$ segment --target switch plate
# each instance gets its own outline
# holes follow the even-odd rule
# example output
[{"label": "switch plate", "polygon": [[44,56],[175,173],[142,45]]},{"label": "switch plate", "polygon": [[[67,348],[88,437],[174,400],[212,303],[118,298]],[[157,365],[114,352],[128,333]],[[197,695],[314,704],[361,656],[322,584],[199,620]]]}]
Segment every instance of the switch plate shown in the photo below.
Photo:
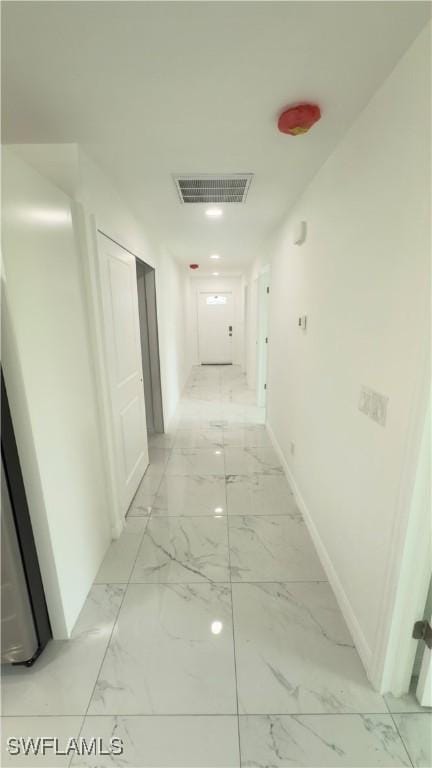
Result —
[{"label": "switch plate", "polygon": [[387,417],[387,409],[389,398],[365,386],[362,386],[358,407],[361,412],[382,426],[385,426]]}]

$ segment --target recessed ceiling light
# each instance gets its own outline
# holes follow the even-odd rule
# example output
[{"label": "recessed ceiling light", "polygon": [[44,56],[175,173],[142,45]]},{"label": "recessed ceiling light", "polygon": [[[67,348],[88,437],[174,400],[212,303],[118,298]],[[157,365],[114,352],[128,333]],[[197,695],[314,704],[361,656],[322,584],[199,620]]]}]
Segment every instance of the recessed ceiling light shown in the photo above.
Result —
[{"label": "recessed ceiling light", "polygon": [[211,218],[216,218],[221,217],[223,213],[222,209],[218,208],[208,208],[206,211],[206,215]]},{"label": "recessed ceiling light", "polygon": [[208,258],[215,260],[216,260],[220,259],[220,255],[218,254],[213,254]]},{"label": "recessed ceiling light", "polygon": [[215,276],[219,276],[219,272],[213,272],[212,275]]}]

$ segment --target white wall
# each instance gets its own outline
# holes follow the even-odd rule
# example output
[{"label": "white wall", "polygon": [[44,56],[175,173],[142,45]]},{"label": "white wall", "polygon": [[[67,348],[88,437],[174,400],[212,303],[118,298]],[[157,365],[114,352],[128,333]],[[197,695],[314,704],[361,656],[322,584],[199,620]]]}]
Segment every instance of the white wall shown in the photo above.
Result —
[{"label": "white wall", "polygon": [[83,295],[80,256],[75,239],[69,198],[10,151],[3,152],[3,252],[4,262],[3,365],[29,506],[53,630],[56,637],[65,637],[69,635],[95,576],[110,540],[110,529],[106,509],[107,500],[101,456],[101,444],[97,416],[96,393],[93,380]]},{"label": "white wall", "polygon": [[155,250],[141,225],[116,190],[115,186],[94,161],[79,147],[78,152],[79,171],[78,176],[78,185],[74,197],[82,203],[88,215],[95,215],[97,227],[124,247],[151,265],[155,267]]},{"label": "white wall", "polygon": [[191,363],[185,339],[187,276],[169,253],[161,247],[156,247],[147,236],[143,227],[119,195],[111,181],[93,161],[80,148],[80,184],[77,197],[84,207],[87,216],[94,215],[97,227],[114,239],[148,264],[156,268],[156,283],[159,335],[162,392],[165,428],[169,426],[191,367]]},{"label": "white wall", "polygon": [[[94,326],[88,306],[93,223],[156,269],[161,367],[165,423],[169,424],[190,369],[185,342],[187,277],[168,253],[156,253],[141,227],[101,170],[77,147],[44,147],[28,145],[5,150],[4,173],[4,251],[6,291],[3,312],[5,338],[3,356],[11,405],[50,614],[55,637],[68,637],[112,537],[119,534],[115,491],[109,475],[109,442],[103,416],[103,402],[107,395],[98,376],[97,359],[102,359],[100,332]],[[60,182],[78,204],[72,220],[72,200],[57,187]]]},{"label": "white wall", "polygon": [[191,353],[184,330],[186,321],[185,308],[188,304],[189,275],[164,248],[152,242],[147,235],[144,227],[118,193],[115,185],[81,147],[75,144],[63,145],[36,145],[14,145],[13,149],[36,169],[63,189],[82,205],[84,218],[82,234],[88,250],[92,247],[91,238],[92,216],[96,226],[151,266],[155,267],[156,275],[162,384],[165,423],[166,427],[171,420],[192,363],[190,357]]},{"label": "white wall", "polygon": [[184,267],[180,267],[168,253],[162,250],[158,256],[158,267],[156,271],[156,279],[160,348],[160,357],[165,428],[167,432],[174,416],[178,402],[193,364],[191,353],[187,340],[188,333],[189,279]]},{"label": "white wall", "polygon": [[[278,235],[271,264],[270,355],[268,422],[280,449],[358,649],[375,684],[381,684],[375,657],[394,598],[419,437],[424,411],[418,395],[424,388],[429,346],[430,252],[430,184],[429,127],[430,111],[428,31],[424,31],[402,59],[299,200]],[[358,405],[361,385],[367,385],[390,398],[385,429],[359,412]],[[308,236],[301,248],[292,244],[291,229],[298,220],[307,220]],[[299,314],[309,315],[306,334],[296,326]],[[295,442],[295,456],[290,453],[290,441]]]},{"label": "white wall", "polygon": [[188,331],[188,357],[194,366],[199,364],[198,333],[198,296],[201,291],[222,292],[231,292],[233,296],[234,307],[233,344],[233,363],[245,367],[244,332],[244,282],[242,277],[195,277],[189,276],[189,301],[187,327]]}]

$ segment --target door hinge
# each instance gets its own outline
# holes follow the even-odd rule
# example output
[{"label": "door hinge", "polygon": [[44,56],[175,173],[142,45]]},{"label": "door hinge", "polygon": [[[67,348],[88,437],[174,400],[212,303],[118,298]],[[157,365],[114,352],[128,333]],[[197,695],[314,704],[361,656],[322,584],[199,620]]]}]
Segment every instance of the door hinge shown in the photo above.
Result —
[{"label": "door hinge", "polygon": [[270,292],[270,288],[268,285],[266,290],[267,294],[271,293]]},{"label": "door hinge", "polygon": [[427,620],[421,620],[414,623],[412,637],[419,640],[423,640],[430,650],[432,647],[432,628]]},{"label": "door hinge", "polygon": [[265,338],[265,343],[268,344],[268,337]]},{"label": "door hinge", "polygon": [[265,382],[264,387],[265,391],[267,389],[267,385]]}]

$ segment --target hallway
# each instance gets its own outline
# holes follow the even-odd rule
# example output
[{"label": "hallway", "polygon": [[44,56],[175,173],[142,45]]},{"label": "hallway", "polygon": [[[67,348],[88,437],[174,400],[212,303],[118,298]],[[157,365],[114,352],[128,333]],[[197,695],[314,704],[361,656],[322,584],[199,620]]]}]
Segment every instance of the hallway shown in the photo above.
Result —
[{"label": "hallway", "polygon": [[174,431],[151,438],[151,462],[130,509],[123,536],[111,545],[69,642],[52,641],[33,669],[9,668],[3,680],[3,735],[33,735],[102,737],[106,745],[112,736],[123,739],[124,755],[117,757],[44,758],[43,762],[3,755],[2,765],[54,765],[213,768],[288,766],[428,766],[428,714],[420,713],[414,698],[384,699],[371,688],[266,431],[263,410],[256,407],[239,366],[194,367],[178,411]]}]

